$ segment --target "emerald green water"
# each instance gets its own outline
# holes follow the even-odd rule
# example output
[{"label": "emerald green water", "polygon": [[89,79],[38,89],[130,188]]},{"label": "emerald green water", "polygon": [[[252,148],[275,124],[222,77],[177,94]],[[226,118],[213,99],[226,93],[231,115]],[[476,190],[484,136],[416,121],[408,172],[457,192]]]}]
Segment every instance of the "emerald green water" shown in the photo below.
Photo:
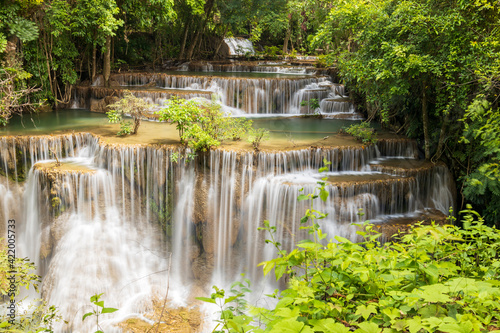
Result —
[{"label": "emerald green water", "polygon": [[271,139],[274,138],[281,138],[289,136],[299,139],[320,139],[327,136],[336,134],[342,127],[346,127],[352,124],[361,122],[359,121],[336,119],[320,119],[311,117],[307,118],[301,117],[293,117],[289,118],[281,117],[264,117],[262,118],[250,118],[253,122],[254,128],[267,128],[270,132]]},{"label": "emerald green water", "polygon": [[[0,127],[0,135],[39,135],[71,131],[79,132],[92,130],[109,124],[105,114],[91,112],[85,109],[69,109],[65,110],[60,110],[47,113],[31,114],[26,114],[23,116],[14,116],[6,127]],[[343,127],[360,121],[355,121],[336,119],[324,119],[297,117],[251,117],[254,128],[267,128],[270,132],[270,138],[282,139],[291,136],[297,139],[319,139],[336,133]]]},{"label": "emerald green water", "polygon": [[0,135],[24,135],[28,134],[37,135],[47,134],[59,131],[66,131],[70,130],[79,131],[83,131],[96,126],[102,125],[107,123],[107,118],[105,114],[96,113],[81,109],[71,109],[69,110],[59,110],[47,113],[27,114],[20,116],[15,115],[10,120],[8,125],[4,127],[0,127]]}]

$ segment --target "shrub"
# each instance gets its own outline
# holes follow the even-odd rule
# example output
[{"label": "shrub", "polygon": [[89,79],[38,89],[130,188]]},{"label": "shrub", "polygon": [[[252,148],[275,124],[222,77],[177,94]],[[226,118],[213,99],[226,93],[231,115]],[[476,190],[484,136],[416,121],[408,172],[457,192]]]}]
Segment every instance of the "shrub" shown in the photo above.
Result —
[{"label": "shrub", "polygon": [[[120,136],[132,134],[136,134],[141,123],[142,118],[146,116],[150,110],[154,105],[147,102],[142,99],[135,96],[129,91],[124,91],[124,97],[116,102],[107,106],[110,110],[107,114],[109,123],[120,123],[120,131],[116,134]],[[128,121],[123,120],[123,114],[132,116],[133,122]]]},{"label": "shrub", "polygon": [[370,123],[366,122],[360,122],[362,123],[352,125],[345,129],[345,132],[353,136],[364,143],[370,143],[374,144],[378,141],[377,136],[377,134],[374,129],[370,127]]},{"label": "shrub", "polygon": [[160,121],[167,121],[175,123],[178,130],[181,143],[187,145],[195,151],[206,151],[212,147],[218,147],[223,141],[230,140],[239,140],[251,127],[252,122],[243,118],[236,118],[225,116],[221,108],[220,104],[213,100],[211,102],[195,100],[191,100],[187,101],[183,99],[173,98],[167,104],[165,108],[157,112]]},{"label": "shrub", "polygon": [[486,226],[482,218],[470,209],[464,211],[463,229],[450,225],[414,225],[408,234],[399,234],[394,241],[381,244],[378,240],[380,235],[371,224],[359,225],[358,234],[364,239],[359,244],[337,236],[327,241],[316,221],[327,216],[314,209],[313,203],[318,197],[325,202],[329,194],[325,189],[326,177],[318,185],[319,192],[306,195],[299,195],[299,200],[309,200],[311,204],[301,222],[304,228],[309,230],[312,238],[298,242],[292,251],[285,250],[273,238],[277,228],[265,220],[263,229],[270,233],[271,239],[266,241],[276,246],[278,255],[274,259],[261,263],[265,275],[273,271],[277,280],[289,277],[288,288],[269,296],[277,299],[276,306],[270,309],[248,306],[242,314],[232,310],[231,304],[242,300],[244,291],[225,298],[224,290],[217,289],[208,302],[218,304],[221,310],[219,332],[353,332],[357,333],[372,332],[500,332],[500,326],[500,259],[500,233],[497,229]]},{"label": "shrub", "polygon": [[303,106],[307,106],[310,113],[311,109],[314,113],[318,113],[320,110],[320,104],[317,98],[312,98],[309,100],[301,101],[300,105]]},{"label": "shrub", "polygon": [[255,150],[259,150],[260,145],[262,141],[269,139],[269,132],[266,128],[261,128],[257,129],[251,128],[249,132],[248,142],[250,142]]}]

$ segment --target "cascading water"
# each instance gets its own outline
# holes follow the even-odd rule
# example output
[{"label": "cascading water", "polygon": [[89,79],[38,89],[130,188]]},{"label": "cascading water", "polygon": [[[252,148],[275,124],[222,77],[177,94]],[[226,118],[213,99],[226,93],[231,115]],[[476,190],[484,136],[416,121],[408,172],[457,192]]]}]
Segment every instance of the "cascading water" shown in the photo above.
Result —
[{"label": "cascading water", "polygon": [[[375,146],[316,148],[275,153],[263,152],[258,153],[215,150],[190,162],[184,160],[172,161],[171,154],[181,152],[160,146],[119,146],[104,144],[90,134],[61,135],[63,136],[0,138],[1,184],[4,217],[15,212],[7,207],[18,192],[24,194],[20,251],[36,262],[43,277],[42,294],[47,303],[57,305],[69,325],[60,324],[59,331],[88,332],[92,323],[81,323],[81,316],[92,294],[104,292],[106,305],[121,308],[112,318],[103,322],[108,331],[120,330],[112,324],[129,317],[142,317],[155,293],[165,291],[167,278],[171,277],[169,299],[175,304],[185,304],[193,285],[205,288],[214,283],[224,287],[244,271],[259,288],[274,289],[276,283],[262,278],[258,263],[272,258],[276,253],[271,245],[265,243],[266,233],[257,229],[265,218],[277,228],[276,239],[288,249],[299,239],[305,237],[299,222],[308,203],[296,201],[300,188],[305,193],[312,193],[321,177],[316,170],[321,167],[324,159],[330,161],[326,188],[330,195],[326,203],[317,203],[315,207],[330,215],[320,223],[331,238],[337,234],[354,240],[356,228],[350,224],[364,219],[383,220],[385,216],[410,214],[431,206],[446,213],[453,201],[449,177],[445,167],[417,163],[415,142],[408,140],[382,140]],[[54,153],[69,169],[54,170],[50,165]],[[168,269],[170,253],[172,257],[171,273]],[[361,207],[366,216],[357,215]],[[23,173],[28,175],[23,187]]]},{"label": "cascading water", "polygon": [[249,53],[253,55],[255,53],[252,42],[250,40],[242,38],[232,37],[226,37],[228,38],[224,38],[224,43],[228,46],[229,50],[229,55],[232,56],[243,56]]},{"label": "cascading water", "polygon": [[[189,70],[207,72],[206,76],[187,72],[184,76],[178,72],[160,73],[124,73],[111,75],[111,81],[119,86],[105,87],[101,86],[102,80],[99,76],[92,86],[76,87],[71,104],[74,107],[87,107],[94,111],[105,112],[105,106],[110,103],[113,96],[121,97],[125,89],[131,90],[134,95],[157,105],[162,106],[166,100],[174,96],[187,99],[198,98],[204,98],[210,100],[213,95],[221,104],[226,112],[234,115],[257,114],[311,114],[317,112],[333,117],[353,119],[362,119],[361,115],[356,113],[352,104],[345,95],[344,86],[331,83],[326,76],[305,76],[315,68],[289,66],[281,64],[273,66],[269,64],[256,65],[197,63],[192,63],[182,67],[182,71]],[[310,105],[313,99],[317,100],[320,104],[319,108],[313,110]],[[259,73],[274,73],[273,75]]]},{"label": "cascading water", "polygon": [[[299,193],[313,193],[321,177],[326,177],[327,203],[317,202],[315,208],[329,214],[320,224],[330,238],[337,235],[356,240],[356,227],[351,224],[368,219],[382,224],[389,218],[417,215],[428,209],[436,209],[445,214],[453,203],[453,185],[446,166],[419,163],[416,142],[403,139],[382,139],[375,145],[316,147],[279,152],[212,150],[188,162],[184,157],[185,150],[159,145],[116,145],[104,143],[93,134],[78,134],[32,137],[0,137],[0,216],[3,221],[14,217],[20,224],[19,251],[37,264],[39,273],[43,276],[42,296],[49,303],[57,306],[68,325],[61,323],[56,331],[87,332],[93,330],[92,321],[80,322],[89,305],[89,296],[103,292],[106,305],[121,309],[102,322],[106,331],[121,331],[115,324],[131,316],[148,320],[144,315],[151,307],[151,300],[159,293],[163,296],[170,280],[169,297],[170,305],[183,305],[191,296],[206,296],[212,284],[225,288],[243,272],[252,280],[255,290],[270,291],[277,287],[276,282],[263,277],[257,263],[274,258],[276,250],[264,241],[270,236],[258,229],[266,219],[276,230],[276,240],[289,250],[298,240],[309,236],[299,227],[307,202],[297,202]],[[243,64],[227,63],[183,64],[180,68],[187,72],[112,74],[112,87],[102,87],[99,77],[92,85],[75,88],[73,104],[79,107],[105,106],[115,96],[122,96],[124,89],[130,89],[137,96],[158,104],[174,95],[185,98],[216,99],[228,113],[241,115],[258,114],[302,114],[321,113],[330,117],[359,118],[342,85],[332,83],[328,77],[310,75],[317,69],[280,63]],[[332,163],[324,175],[317,174],[325,159]],[[54,167],[56,157],[64,163],[61,168]],[[207,71],[203,75],[186,71]],[[0,231],[5,232],[5,224],[1,222]],[[313,99],[320,104],[313,110]]]}]

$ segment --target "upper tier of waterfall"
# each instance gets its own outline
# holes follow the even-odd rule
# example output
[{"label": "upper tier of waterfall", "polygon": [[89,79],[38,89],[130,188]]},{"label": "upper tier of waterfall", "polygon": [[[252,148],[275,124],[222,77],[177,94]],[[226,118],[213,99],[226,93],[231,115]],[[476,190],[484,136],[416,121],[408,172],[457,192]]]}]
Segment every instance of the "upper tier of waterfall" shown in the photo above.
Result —
[{"label": "upper tier of waterfall", "polygon": [[229,49],[229,56],[243,56],[247,54],[253,55],[255,53],[252,42],[250,40],[242,38],[234,37],[226,37],[225,39],[224,37],[224,42],[227,46]]},{"label": "upper tier of waterfall", "polygon": [[241,63],[213,62],[196,62],[183,64],[175,71],[171,70],[162,73],[128,72],[110,75],[110,87],[103,87],[103,78],[99,77],[90,85],[76,86],[70,105],[74,108],[88,108],[92,111],[105,112],[107,105],[117,98],[123,96],[125,90],[130,90],[135,95],[159,107],[163,106],[166,100],[174,96],[187,99],[197,98],[214,99],[220,103],[226,112],[236,116],[256,114],[283,114],[287,115],[316,114],[346,119],[362,119],[349,99],[343,86],[332,82],[332,78],[312,66],[310,62],[298,62],[294,65],[278,62],[245,62]]}]

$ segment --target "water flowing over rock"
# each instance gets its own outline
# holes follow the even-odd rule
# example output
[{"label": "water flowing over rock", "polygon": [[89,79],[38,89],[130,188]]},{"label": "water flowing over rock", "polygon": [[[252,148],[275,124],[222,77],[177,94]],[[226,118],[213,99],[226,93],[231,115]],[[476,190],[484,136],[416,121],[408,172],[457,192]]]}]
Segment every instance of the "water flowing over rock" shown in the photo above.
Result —
[{"label": "water flowing over rock", "polygon": [[244,56],[247,54],[253,55],[255,53],[252,42],[250,40],[242,38],[234,37],[226,37],[228,38],[224,38],[224,42],[227,46],[229,49],[229,56]]},{"label": "water flowing over rock", "polygon": [[[362,119],[361,115],[357,113],[353,104],[347,96],[343,85],[332,83],[329,76],[320,74],[311,64],[298,62],[296,66],[289,63],[249,62],[192,62],[181,66],[178,71],[170,71],[163,73],[131,72],[111,74],[112,87],[104,87],[102,77],[98,77],[91,86],[85,85],[75,87],[70,105],[74,108],[87,108],[95,112],[107,112],[107,106],[124,95],[124,90],[131,90],[134,95],[160,107],[173,96],[187,99],[200,98],[208,100],[215,99],[222,105],[225,111],[234,115],[261,114],[288,114],[292,115],[309,114],[323,114],[331,118]],[[320,107],[314,109],[310,106],[315,99]]]},{"label": "water flowing over rock", "polygon": [[[419,213],[432,208],[445,214],[453,203],[453,184],[445,166],[418,162],[415,143],[410,140],[382,140],[375,146],[315,148],[282,152],[240,152],[217,149],[188,162],[183,157],[183,150],[159,145],[114,145],[102,143],[94,134],[78,134],[32,137],[0,137],[0,190],[2,194],[1,217],[17,215],[21,226],[19,244],[20,255],[34,260],[43,278],[42,294],[49,304],[59,305],[62,316],[70,320],[68,326],[60,326],[58,331],[87,332],[90,328],[81,324],[82,309],[92,294],[105,292],[107,304],[120,308],[113,320],[102,324],[111,331],[118,329],[111,325],[129,316],[140,316],[147,308],[152,294],[165,290],[167,279],[170,275],[171,301],[182,306],[189,297],[189,291],[208,287],[214,283],[225,285],[236,279],[241,272],[246,272],[256,287],[271,290],[277,286],[272,280],[264,279],[257,264],[276,255],[275,249],[264,241],[269,236],[258,229],[266,219],[277,229],[275,237],[284,247],[290,249],[298,239],[308,237],[300,227],[300,221],[308,202],[297,202],[298,193],[313,193],[321,177],[326,176],[329,195],[327,203],[317,202],[315,208],[330,214],[320,224],[329,237],[337,235],[355,240],[356,227],[351,224],[368,219],[376,222]],[[325,175],[318,174],[317,169],[323,165],[323,159],[332,162]],[[179,162],[171,159],[172,152],[180,155]],[[63,165],[55,167],[54,155]],[[12,202],[17,200],[19,208],[14,210]],[[170,253],[172,270],[168,272]],[[361,208],[365,216],[358,215]]]}]

